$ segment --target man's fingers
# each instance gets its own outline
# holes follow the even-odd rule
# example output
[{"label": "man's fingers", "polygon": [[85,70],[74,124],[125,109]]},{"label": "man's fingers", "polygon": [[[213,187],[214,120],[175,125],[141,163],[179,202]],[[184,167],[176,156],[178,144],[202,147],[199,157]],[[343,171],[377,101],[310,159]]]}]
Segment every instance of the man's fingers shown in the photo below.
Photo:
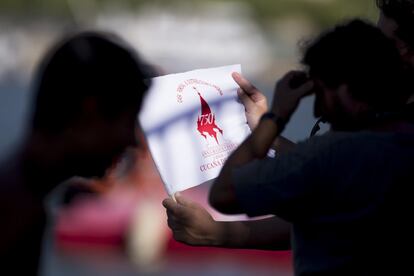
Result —
[{"label": "man's fingers", "polygon": [[[302,97],[307,95],[311,93],[314,85],[313,81],[312,81],[308,79],[307,80],[306,73],[302,71],[290,71],[281,79],[282,83],[295,93],[296,93],[298,97]],[[296,85],[292,82],[299,82]],[[300,83],[303,81],[304,81],[304,83]]]},{"label": "man's fingers", "polygon": [[233,78],[240,88],[237,91],[239,97],[245,107],[246,110],[250,110],[255,107],[253,106],[255,105],[253,99],[252,101],[251,95],[254,94],[257,89],[246,79],[236,72],[235,71],[232,75]]},{"label": "man's fingers", "polygon": [[[179,195],[177,199],[177,194],[175,195],[177,202],[175,202],[172,198],[168,198],[164,200],[162,204],[167,210],[167,215],[170,216],[174,216],[180,220],[184,220],[191,216],[191,211],[193,207],[197,206],[196,203],[184,199]],[[180,202],[181,199],[181,204]]]},{"label": "man's fingers", "polygon": [[302,71],[288,71],[290,72],[286,73],[284,77],[282,77],[282,81],[286,83],[287,85],[297,87],[307,80],[308,80],[308,76],[306,72]]},{"label": "man's fingers", "polygon": [[184,217],[182,217],[174,215],[171,211],[167,210],[167,223],[168,225],[172,230],[183,229],[185,224],[186,224],[187,219]]},{"label": "man's fingers", "polygon": [[183,229],[183,225],[178,221],[177,220],[174,216],[169,216],[171,217],[168,217],[167,223],[169,228],[174,231],[182,230]]},{"label": "man's fingers", "polygon": [[296,71],[290,71],[288,72],[287,72],[284,76],[279,79],[278,83],[282,84],[282,83],[286,85],[286,84],[289,85],[289,84],[296,75],[297,77],[298,72]]},{"label": "man's fingers", "polygon": [[289,71],[285,76],[285,78],[290,79],[297,77],[298,75],[302,75],[305,74],[304,71],[292,70],[293,71]]},{"label": "man's fingers", "polygon": [[312,89],[314,88],[314,82],[310,80],[308,81],[299,87],[300,88],[295,89],[295,92],[299,95],[297,96],[303,97],[308,95],[312,93]]},{"label": "man's fingers", "polygon": [[173,213],[169,210],[167,208],[166,214],[167,212],[167,217],[170,218],[175,217]]},{"label": "man's fingers", "polygon": [[172,198],[167,198],[162,201],[162,205],[168,210],[173,209],[176,204]]},{"label": "man's fingers", "polygon": [[179,204],[175,202],[172,198],[168,198],[163,200],[162,204],[167,210],[167,214],[169,213],[176,216],[182,214],[182,211]]},{"label": "man's fingers", "polygon": [[258,92],[260,93],[260,91],[246,79],[240,74],[236,72],[235,71],[232,75],[233,78],[238,85],[244,90],[246,94],[250,96]]},{"label": "man's fingers", "polygon": [[246,93],[243,89],[239,88],[237,91],[239,97],[246,110],[248,110],[248,111],[255,107],[255,104],[250,97]]},{"label": "man's fingers", "polygon": [[174,230],[176,227],[176,223],[174,219],[170,216],[168,216],[167,223],[168,227],[172,230]]}]

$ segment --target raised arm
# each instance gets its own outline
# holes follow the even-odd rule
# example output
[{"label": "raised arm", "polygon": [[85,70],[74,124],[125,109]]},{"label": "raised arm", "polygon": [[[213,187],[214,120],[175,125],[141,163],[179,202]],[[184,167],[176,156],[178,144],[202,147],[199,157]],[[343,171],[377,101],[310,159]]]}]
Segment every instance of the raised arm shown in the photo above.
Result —
[{"label": "raised arm", "polygon": [[272,104],[271,111],[277,120],[261,120],[250,136],[244,141],[238,149],[236,149],[226,162],[219,176],[212,186],[209,199],[212,206],[222,213],[233,214],[243,213],[242,207],[238,204],[233,183],[231,178],[233,169],[257,159],[263,159],[275,140],[283,129],[284,124],[288,122],[291,116],[296,109],[301,98],[310,93],[313,87],[313,83],[309,80],[297,88],[291,88],[291,81],[305,73],[301,72],[293,71],[287,74],[280,80],[276,86],[274,99]]}]

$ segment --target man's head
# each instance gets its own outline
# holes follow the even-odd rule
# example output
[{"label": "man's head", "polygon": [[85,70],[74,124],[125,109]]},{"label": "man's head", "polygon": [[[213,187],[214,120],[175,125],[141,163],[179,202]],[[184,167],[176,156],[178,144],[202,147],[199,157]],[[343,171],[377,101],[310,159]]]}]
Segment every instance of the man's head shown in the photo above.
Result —
[{"label": "man's head", "polygon": [[65,164],[77,174],[83,176],[101,176],[105,170],[127,147],[136,145],[135,135],[137,114],[149,85],[145,71],[145,67],[131,49],[123,42],[113,35],[91,32],[84,32],[63,40],[50,50],[39,69],[35,87],[36,101],[33,123],[33,131],[41,134],[49,139],[63,141]]},{"label": "man's head", "polygon": [[322,35],[307,48],[302,63],[308,67],[310,77],[315,80],[316,86],[315,116],[322,116],[332,124],[333,129],[342,130],[348,130],[359,128],[377,113],[390,112],[399,110],[406,101],[411,92],[401,58],[393,43],[378,29],[360,20],[354,20],[344,25],[340,25]]},{"label": "man's head", "polygon": [[376,3],[381,12],[377,26],[390,38],[394,41],[405,61],[414,67],[414,28],[413,30],[414,22],[414,0],[376,0]]}]

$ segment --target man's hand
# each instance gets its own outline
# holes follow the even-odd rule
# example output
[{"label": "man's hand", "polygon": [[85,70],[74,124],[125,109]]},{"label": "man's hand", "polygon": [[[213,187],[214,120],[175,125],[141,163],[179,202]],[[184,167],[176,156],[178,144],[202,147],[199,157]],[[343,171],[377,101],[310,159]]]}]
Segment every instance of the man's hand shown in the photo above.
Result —
[{"label": "man's hand", "polygon": [[242,102],[245,107],[245,110],[247,122],[252,131],[257,125],[262,115],[267,112],[268,108],[267,104],[267,100],[264,94],[261,92],[246,79],[238,73],[233,73],[232,76],[235,81],[240,87],[238,90],[238,94]]},{"label": "man's hand", "polygon": [[173,232],[174,239],[185,244],[193,246],[214,246],[228,248],[251,249],[276,250],[286,250],[290,249],[290,224],[276,217],[272,217],[260,220],[223,222],[215,221],[205,209],[196,203],[190,201],[177,194],[175,196],[177,202],[170,198],[164,200],[163,205],[167,210],[168,220],[168,224]]},{"label": "man's hand", "polygon": [[295,80],[300,79],[306,79],[306,73],[299,71],[291,71],[281,78],[276,85],[274,97],[272,106],[271,111],[282,118],[287,122],[290,118],[293,113],[297,108],[301,99],[306,96],[311,94],[314,84],[312,80],[306,80],[298,85],[294,85]]},{"label": "man's hand", "polygon": [[197,203],[187,200],[177,193],[175,196],[177,202],[170,198],[165,199],[163,202],[163,206],[167,209],[168,221],[168,225],[171,229],[173,233],[174,239],[185,244],[195,246],[221,246],[221,223],[215,221],[207,211]]}]

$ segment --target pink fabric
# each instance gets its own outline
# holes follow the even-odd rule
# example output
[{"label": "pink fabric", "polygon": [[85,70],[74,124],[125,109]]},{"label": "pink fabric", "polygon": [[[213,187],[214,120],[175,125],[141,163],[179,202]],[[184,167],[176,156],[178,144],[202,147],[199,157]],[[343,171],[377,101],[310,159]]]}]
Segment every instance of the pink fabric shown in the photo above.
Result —
[{"label": "pink fabric", "polygon": [[139,197],[135,192],[128,190],[120,190],[101,197],[85,196],[81,198],[74,204],[61,210],[57,217],[56,230],[55,228],[56,238],[58,243],[75,243],[98,244],[118,246],[122,244],[126,230],[130,222],[131,215],[138,203]]}]

